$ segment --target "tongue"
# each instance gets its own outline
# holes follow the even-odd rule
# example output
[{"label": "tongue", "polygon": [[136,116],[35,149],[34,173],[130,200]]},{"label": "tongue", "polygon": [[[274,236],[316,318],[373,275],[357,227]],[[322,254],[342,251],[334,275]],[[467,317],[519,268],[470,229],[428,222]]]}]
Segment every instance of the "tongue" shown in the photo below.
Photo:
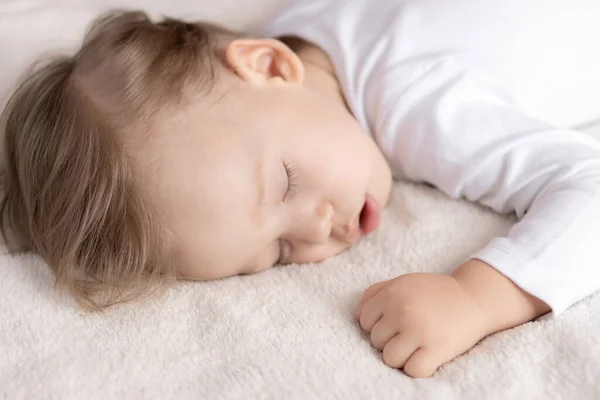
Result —
[{"label": "tongue", "polygon": [[381,210],[381,206],[375,198],[369,194],[367,194],[365,199],[365,203],[361,212],[360,217],[360,227],[362,235],[367,235],[373,231],[377,228],[380,222]]}]

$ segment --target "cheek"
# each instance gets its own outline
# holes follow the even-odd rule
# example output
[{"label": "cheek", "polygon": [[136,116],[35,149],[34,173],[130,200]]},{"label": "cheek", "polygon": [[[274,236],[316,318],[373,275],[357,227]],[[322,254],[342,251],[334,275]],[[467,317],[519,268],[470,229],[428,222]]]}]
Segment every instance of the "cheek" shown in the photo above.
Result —
[{"label": "cheek", "polygon": [[187,264],[180,264],[178,271],[179,279],[190,280],[207,281],[224,278],[229,276],[236,275],[234,273],[217,268],[207,268],[198,264],[191,265]]},{"label": "cheek", "polygon": [[339,160],[347,165],[354,166],[354,169],[363,169],[372,163],[373,152],[377,147],[373,140],[363,131],[354,129],[347,132],[343,132],[337,135],[334,143],[331,144],[336,151],[331,154]]},{"label": "cheek", "polygon": [[369,138],[363,138],[354,133],[350,134],[332,134],[330,138],[322,141],[317,145],[313,146],[311,156],[316,167],[321,169],[325,166],[334,171],[337,169],[337,173],[347,172],[358,173],[366,168],[371,163],[372,145]]}]

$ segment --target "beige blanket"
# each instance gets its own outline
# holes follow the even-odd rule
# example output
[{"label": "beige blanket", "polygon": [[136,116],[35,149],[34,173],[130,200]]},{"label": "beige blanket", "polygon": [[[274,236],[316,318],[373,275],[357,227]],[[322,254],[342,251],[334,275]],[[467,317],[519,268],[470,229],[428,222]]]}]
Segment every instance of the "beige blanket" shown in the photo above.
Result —
[{"label": "beige blanket", "polygon": [[[596,381],[600,375],[600,295],[593,296],[572,307],[557,320],[539,320],[489,337],[469,352],[441,368],[432,379],[415,380],[385,366],[352,316],[363,290],[372,283],[410,272],[449,272],[494,236],[505,234],[515,220],[467,202],[451,200],[432,188],[405,183],[396,184],[380,229],[348,252],[317,265],[287,266],[254,276],[238,277],[207,283],[180,283],[163,297],[141,304],[120,306],[99,315],[89,315],[76,308],[70,300],[57,296],[48,268],[36,255],[0,256],[0,397],[10,399],[345,399],[600,399],[600,386]],[[0,98],[5,98],[9,84],[33,56],[59,48],[72,49],[88,21],[100,9],[116,5],[145,8],[155,13],[217,20],[238,28],[258,24],[268,11],[284,0],[187,0],[173,3],[137,0],[84,2],[75,0],[38,1],[0,0]]]}]

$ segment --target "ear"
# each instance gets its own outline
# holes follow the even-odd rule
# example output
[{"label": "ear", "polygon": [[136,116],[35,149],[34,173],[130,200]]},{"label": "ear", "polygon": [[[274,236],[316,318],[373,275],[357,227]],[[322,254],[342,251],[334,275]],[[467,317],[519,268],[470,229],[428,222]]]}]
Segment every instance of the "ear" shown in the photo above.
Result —
[{"label": "ear", "polygon": [[226,52],[226,59],[228,64],[237,74],[242,79],[250,83],[257,84],[278,81],[283,81],[288,83],[300,85],[304,79],[304,67],[302,62],[296,54],[287,46],[279,40],[271,39],[242,39],[232,41],[228,46]]}]

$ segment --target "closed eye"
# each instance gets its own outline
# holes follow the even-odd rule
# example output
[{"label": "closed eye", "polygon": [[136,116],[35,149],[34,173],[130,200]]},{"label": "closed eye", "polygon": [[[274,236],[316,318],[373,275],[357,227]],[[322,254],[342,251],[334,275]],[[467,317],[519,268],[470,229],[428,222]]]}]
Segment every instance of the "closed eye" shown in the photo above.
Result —
[{"label": "closed eye", "polygon": [[288,163],[284,161],[283,163],[286,173],[287,177],[287,181],[288,181],[286,190],[284,196],[284,200],[290,195],[292,194],[297,186],[296,182],[297,176],[295,168]]}]

